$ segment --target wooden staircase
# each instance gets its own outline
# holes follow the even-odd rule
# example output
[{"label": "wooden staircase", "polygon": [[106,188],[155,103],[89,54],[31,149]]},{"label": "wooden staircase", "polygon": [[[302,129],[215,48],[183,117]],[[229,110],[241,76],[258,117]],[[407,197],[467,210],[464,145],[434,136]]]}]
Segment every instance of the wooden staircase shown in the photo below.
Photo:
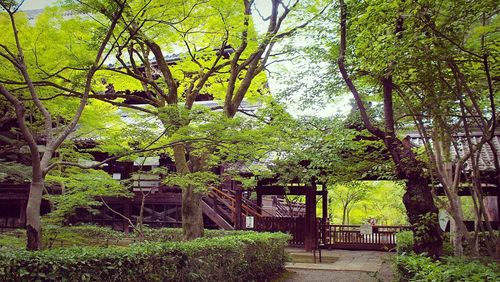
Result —
[{"label": "wooden staircase", "polygon": [[278,198],[275,203],[276,209],[276,217],[304,217],[305,215],[305,205],[304,203],[300,203],[287,201],[284,199],[280,199]]},{"label": "wooden staircase", "polygon": [[222,229],[231,230],[236,228],[239,219],[242,224],[246,216],[262,217],[260,208],[251,201],[243,197],[240,198],[242,202],[238,203],[236,192],[228,190],[223,190],[213,187],[212,186],[207,196],[203,198],[203,212],[208,217]]}]

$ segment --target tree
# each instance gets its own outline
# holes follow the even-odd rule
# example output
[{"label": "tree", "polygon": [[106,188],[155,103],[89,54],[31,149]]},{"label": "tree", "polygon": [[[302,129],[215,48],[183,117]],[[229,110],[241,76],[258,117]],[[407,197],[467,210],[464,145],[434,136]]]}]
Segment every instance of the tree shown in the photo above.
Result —
[{"label": "tree", "polygon": [[355,205],[365,199],[368,191],[366,185],[361,182],[351,182],[342,185],[337,184],[333,189],[334,197],[340,201],[342,206],[342,225],[349,224],[350,222],[350,218],[349,216],[352,209]]},{"label": "tree", "polygon": [[[413,15],[405,19],[405,29],[423,31],[423,36],[403,36],[402,41],[403,48],[395,52],[400,58],[394,73],[394,88],[423,139],[428,165],[432,176],[442,185],[448,200],[441,204],[450,214],[454,223],[454,253],[459,256],[463,255],[463,241],[468,242],[468,252],[477,254],[477,230],[488,230],[490,255],[494,253],[494,236],[485,215],[480,182],[484,171],[479,170],[479,156],[489,146],[494,156],[493,171],[500,172],[498,164],[498,152],[491,142],[498,123],[498,108],[495,100],[493,79],[495,71],[490,70],[490,64],[494,63],[498,50],[494,46],[498,38],[494,31],[498,24],[495,19],[496,13],[492,12],[496,4],[492,1],[455,2],[437,1],[422,3],[413,2]],[[478,226],[476,230],[476,235],[471,237],[463,221],[463,212],[458,194],[464,176],[473,184],[471,192],[476,204]],[[481,136],[477,141],[471,136],[479,132]],[[411,9],[402,4],[402,9]],[[410,56],[401,56],[403,51]],[[460,147],[467,148],[460,153]],[[471,171],[467,172],[467,167],[471,167]]]},{"label": "tree", "polygon": [[[50,10],[55,19],[51,20],[49,15],[42,17],[33,26],[29,24],[26,16],[18,13],[21,4],[13,1],[0,1],[0,5],[5,12],[0,15],[2,28],[6,36],[2,36],[0,55],[3,69],[0,81],[0,92],[15,113],[17,125],[20,130],[23,140],[29,148],[31,160],[32,174],[26,215],[27,247],[30,251],[40,249],[41,228],[40,206],[45,186],[45,177],[49,169],[51,160],[59,147],[75,128],[86,105],[94,82],[93,77],[107,56],[106,49],[109,45],[115,27],[125,4],[118,1],[110,3],[107,9],[112,18],[105,28],[100,28],[93,23],[78,17],[64,21],[60,12]],[[51,102],[56,96],[79,94],[79,98],[67,117]],[[95,38],[89,38],[74,30],[95,30]],[[39,131],[28,123],[31,117],[43,124]],[[44,139],[45,146],[43,152],[38,148],[40,137]],[[72,41],[75,49],[68,49],[66,43]],[[59,62],[54,62],[54,54],[58,54]],[[45,49],[49,52],[39,51]]]},{"label": "tree", "polygon": [[[128,36],[119,42],[114,51],[117,63],[112,67],[99,73],[105,79],[110,91],[92,97],[117,105],[137,109],[158,118],[165,128],[165,135],[170,138],[174,138],[178,132],[185,132],[190,124],[200,124],[201,120],[196,120],[194,102],[204,95],[212,95],[222,102],[221,108],[225,118],[234,118],[244,98],[258,97],[267,93],[264,71],[274,44],[307,23],[307,18],[303,23],[293,27],[286,27],[285,20],[295,9],[303,9],[297,0],[287,5],[279,1],[271,1],[270,14],[263,19],[267,24],[267,29],[261,36],[255,32],[252,14],[255,9],[254,1],[214,1],[160,1],[136,2],[126,6],[124,15],[120,20],[120,25],[127,29]],[[204,194],[197,191],[193,185],[186,185],[182,192],[182,218],[184,237],[189,240],[202,236],[203,228],[201,198]],[[210,162],[206,161],[213,152],[199,150],[195,152],[186,143],[173,146],[172,153],[177,172],[188,180],[191,175],[210,170]],[[111,14],[103,13],[99,6],[92,2],[84,2],[88,5],[75,8],[111,18]],[[140,107],[122,102],[116,98],[135,99],[150,107]],[[167,57],[173,50],[181,50],[179,57]]]},{"label": "tree", "polygon": [[[409,144],[397,138],[394,113],[393,94],[393,78],[392,73],[396,60],[383,60],[375,69],[379,71],[376,75],[378,80],[374,82],[381,86],[382,90],[384,113],[384,130],[374,126],[367,114],[364,101],[353,81],[346,67],[347,33],[348,28],[347,23],[348,17],[347,6],[344,1],[340,1],[340,35],[339,56],[337,62],[343,79],[354,97],[362,119],[367,130],[379,139],[383,141],[391,156],[396,166],[396,178],[407,180],[407,190],[403,198],[407,211],[410,223],[414,226],[415,240],[414,250],[418,253],[425,252],[434,257],[439,257],[442,253],[442,241],[441,232],[437,220],[438,209],[434,203],[431,192],[428,186],[429,182],[424,174],[423,163],[417,159]],[[387,26],[393,30],[388,40],[396,42],[403,36],[403,16],[397,12],[394,16],[392,24]],[[358,26],[356,22],[350,26],[351,30]]]},{"label": "tree", "polygon": [[[405,208],[402,201],[402,197],[404,193],[404,186],[397,182],[384,180],[385,181],[362,181],[362,185],[366,187],[366,193],[362,200],[354,204],[349,213],[349,224],[359,224],[366,223],[368,219],[375,219],[377,225],[407,225],[407,220],[405,212]],[[334,209],[333,218],[335,223],[341,224],[342,218],[341,216],[343,209],[342,201],[338,201],[338,197],[334,197],[330,207]],[[340,184],[332,187],[333,193],[347,193],[350,191],[346,188],[336,189]]]},{"label": "tree", "polygon": [[[436,206],[432,201],[432,194],[427,187],[431,178],[444,186],[449,200],[445,205],[452,211],[463,236],[467,232],[460,220],[460,207],[457,201],[458,180],[463,176],[462,165],[468,163],[475,167],[472,180],[480,200],[479,172],[476,161],[483,146],[490,143],[497,121],[496,106],[493,88],[494,80],[490,66],[497,51],[493,46],[497,36],[494,32],[496,24],[494,1],[465,2],[461,1],[393,1],[389,3],[382,1],[341,1],[340,6],[340,41],[332,40],[330,35],[323,35],[320,41],[331,50],[326,56],[321,53],[314,53],[324,60],[336,60],[342,79],[356,100],[364,126],[375,136],[384,143],[396,165],[396,177],[408,180],[408,193],[404,196],[411,223],[418,225],[419,218],[432,214],[431,218],[435,218]],[[407,140],[399,138],[396,131],[406,131],[417,128],[424,139],[426,157],[415,154]],[[429,239],[439,238],[436,220],[423,225]],[[366,105],[373,102],[384,108],[379,119],[370,115]],[[450,156],[450,149],[455,152],[461,143],[472,149],[455,160]],[[417,240],[416,250],[424,251],[440,244],[439,239],[434,243]],[[471,137],[472,127],[482,132],[483,138],[476,143]],[[465,138],[459,140],[454,137],[461,128]],[[477,200],[479,217],[484,217],[479,199]],[[422,197],[421,205],[410,200]]]}]

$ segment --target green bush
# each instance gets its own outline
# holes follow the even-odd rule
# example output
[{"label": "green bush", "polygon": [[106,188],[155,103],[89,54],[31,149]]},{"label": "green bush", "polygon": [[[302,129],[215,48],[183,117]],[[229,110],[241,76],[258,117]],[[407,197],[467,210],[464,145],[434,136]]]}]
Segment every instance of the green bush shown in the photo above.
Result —
[{"label": "green bush", "polygon": [[187,242],[147,242],[139,244],[134,244],[127,248],[119,247],[78,247],[53,249],[35,252],[21,251],[0,253],[0,281],[34,281],[38,280],[49,281],[216,281],[261,280],[274,274],[282,269],[286,258],[284,249],[290,236],[280,233],[261,233],[245,232],[245,234],[215,238],[203,238]]},{"label": "green bush", "polygon": [[462,259],[451,257],[446,257],[438,261],[434,261],[430,258],[422,255],[399,255],[396,259],[396,265],[398,272],[398,281],[447,281],[451,282],[458,281],[500,281],[500,272],[497,263],[493,262],[489,263],[485,263],[475,260]]},{"label": "green bush", "polygon": [[[181,228],[160,228],[156,229],[150,228],[144,228],[144,240],[152,242],[177,242],[183,240],[183,232]],[[209,238],[247,234],[250,232],[248,231],[221,230],[215,230],[205,229],[203,238]],[[131,233],[131,236],[138,237],[138,233]]]},{"label": "green bush", "polygon": [[[408,253],[412,252],[413,245],[414,241],[413,235],[411,231],[403,231],[396,234],[396,249],[398,254]],[[443,252],[444,256],[452,256],[454,253],[454,249],[450,239],[450,232],[443,232]],[[481,256],[485,256],[489,255],[487,251],[486,243],[486,239],[487,233],[479,233],[479,238],[478,242],[479,248],[479,253]],[[494,236],[498,236],[498,231],[494,231]],[[470,237],[474,236],[474,232],[470,232]],[[464,248],[468,247],[467,246],[467,242],[464,242]]]},{"label": "green bush", "polygon": [[413,250],[414,239],[412,231],[403,231],[396,234],[396,249],[398,254],[411,253]]},{"label": "green bush", "polygon": [[[115,231],[109,228],[89,225],[83,226],[76,226],[64,227],[53,225],[44,225],[42,231],[42,249],[48,249],[57,247],[80,246],[106,246],[112,244],[116,244],[119,240],[124,238],[125,234],[123,232]],[[11,249],[21,249],[25,248],[26,240],[26,232],[22,229],[18,229],[0,234],[0,247]]]}]

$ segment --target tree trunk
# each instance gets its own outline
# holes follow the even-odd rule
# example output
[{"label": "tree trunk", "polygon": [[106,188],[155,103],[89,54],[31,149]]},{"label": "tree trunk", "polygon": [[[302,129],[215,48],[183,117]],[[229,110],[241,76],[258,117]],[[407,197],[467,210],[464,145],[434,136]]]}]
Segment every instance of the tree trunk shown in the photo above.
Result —
[{"label": "tree trunk", "polygon": [[447,195],[450,201],[451,218],[450,219],[450,235],[453,246],[454,251],[454,255],[458,257],[462,257],[464,255],[463,242],[465,240],[468,238],[468,233],[465,228],[465,234],[463,228],[465,226],[463,223],[463,215],[460,200],[458,194],[451,195]]},{"label": "tree trunk", "polygon": [[203,236],[204,231],[203,214],[201,202],[202,198],[202,194],[196,192],[193,187],[189,187],[182,190],[182,225],[184,238],[187,240],[192,240]]},{"label": "tree trunk", "polygon": [[[189,186],[182,190],[182,210],[181,208],[183,236],[185,240],[192,240],[203,236],[204,229],[202,205],[201,206],[202,194],[195,191],[194,187]],[[174,153],[174,157],[177,173],[187,175],[190,171],[186,157],[186,148],[182,145],[177,145],[173,147]]]},{"label": "tree trunk", "polygon": [[347,206],[348,205],[344,205],[343,208],[342,221],[342,225],[345,225],[346,223]]},{"label": "tree trunk", "polygon": [[403,197],[403,202],[406,208],[409,221],[415,229],[413,231],[415,240],[414,249],[415,253],[421,253],[425,252],[430,256],[436,258],[440,257],[442,254],[442,231],[437,223],[438,217],[438,210],[434,203],[431,192],[428,186],[428,181],[420,176],[420,178],[414,177],[408,179],[406,191]]},{"label": "tree trunk", "polygon": [[42,198],[44,187],[44,183],[42,179],[33,180],[31,184],[28,201],[26,209],[26,221],[27,243],[27,250],[39,250],[41,246],[41,227],[40,210]]}]

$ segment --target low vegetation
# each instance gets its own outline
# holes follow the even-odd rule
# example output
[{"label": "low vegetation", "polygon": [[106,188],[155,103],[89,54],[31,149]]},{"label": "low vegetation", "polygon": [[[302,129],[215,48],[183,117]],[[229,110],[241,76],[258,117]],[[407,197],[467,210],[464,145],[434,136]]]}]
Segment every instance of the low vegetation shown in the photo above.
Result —
[{"label": "low vegetation", "polygon": [[422,255],[408,254],[404,255],[399,255],[396,259],[396,264],[398,272],[398,281],[461,281],[500,281],[500,269],[498,264],[494,262],[484,262],[479,260],[451,257],[445,257],[440,260],[434,261],[430,258]]},{"label": "low vegetation", "polygon": [[493,281],[500,281],[500,265],[496,261],[469,257],[453,257],[453,248],[449,242],[449,238],[445,238],[444,250],[445,256],[438,260],[434,260],[422,254],[418,255],[412,251],[414,239],[410,231],[402,232],[397,235],[397,256],[395,260],[395,267],[397,271],[396,281]]},{"label": "low vegetation", "polygon": [[[127,247],[114,245],[106,247],[98,246],[76,246],[61,248],[56,246],[42,251],[30,252],[22,250],[0,252],[0,281],[33,281],[38,280],[63,281],[216,281],[259,280],[277,273],[282,270],[286,257],[284,249],[290,236],[280,233],[269,233],[208,231],[206,237],[187,242],[182,242],[176,239],[182,238],[182,230],[164,230],[151,231],[149,239],[159,240],[132,243]],[[74,227],[63,229],[60,234],[79,234],[81,238],[106,236],[113,239],[116,232],[97,227]]]}]

